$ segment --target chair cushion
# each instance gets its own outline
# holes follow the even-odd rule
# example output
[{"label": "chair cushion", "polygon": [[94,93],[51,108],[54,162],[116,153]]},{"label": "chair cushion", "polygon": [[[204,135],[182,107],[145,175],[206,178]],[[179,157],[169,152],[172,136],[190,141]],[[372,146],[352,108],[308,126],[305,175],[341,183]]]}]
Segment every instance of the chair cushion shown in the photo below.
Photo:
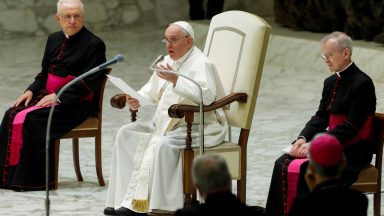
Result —
[{"label": "chair cushion", "polygon": [[66,134],[59,139],[63,139],[74,138],[95,137],[98,134],[100,134],[101,129],[98,128],[98,119],[95,117],[89,117],[89,118]]},{"label": "chair cushion", "polygon": [[369,165],[361,171],[356,182],[353,184],[360,183],[377,183],[378,174],[378,170],[373,165]]},{"label": "chair cushion", "polygon": [[[218,154],[225,158],[226,161],[232,178],[237,180],[241,179],[241,149],[239,145],[235,143],[227,142],[223,142],[223,143],[217,146],[211,147],[206,147],[204,153],[205,154],[211,154],[213,153]],[[200,149],[198,148],[193,148],[195,157],[200,154]]]},{"label": "chair cushion", "polygon": [[378,170],[373,165],[369,165],[361,171],[356,182],[350,186],[354,189],[364,192],[380,193],[380,189],[381,189],[377,183],[378,179]]},{"label": "chair cushion", "polygon": [[87,119],[81,124],[75,128],[71,130],[88,130],[92,129],[96,130],[97,128],[98,123],[98,119],[95,117],[90,117]]}]

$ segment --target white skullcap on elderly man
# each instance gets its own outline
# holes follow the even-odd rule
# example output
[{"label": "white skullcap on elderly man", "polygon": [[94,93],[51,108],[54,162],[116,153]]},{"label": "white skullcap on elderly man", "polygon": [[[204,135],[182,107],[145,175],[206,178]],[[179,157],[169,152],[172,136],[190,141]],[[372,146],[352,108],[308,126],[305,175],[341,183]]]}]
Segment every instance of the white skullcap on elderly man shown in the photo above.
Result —
[{"label": "white skullcap on elderly man", "polygon": [[171,23],[177,25],[187,32],[191,37],[193,40],[194,38],[194,31],[191,25],[188,23],[184,21],[178,21],[173,23]]}]

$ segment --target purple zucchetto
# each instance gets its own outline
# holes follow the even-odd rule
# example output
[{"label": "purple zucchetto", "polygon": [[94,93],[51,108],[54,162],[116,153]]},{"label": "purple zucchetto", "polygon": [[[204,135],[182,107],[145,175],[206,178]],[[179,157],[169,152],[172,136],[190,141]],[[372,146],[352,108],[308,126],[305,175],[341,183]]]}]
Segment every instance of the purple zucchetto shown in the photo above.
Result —
[{"label": "purple zucchetto", "polygon": [[343,150],[341,145],[337,138],[331,135],[327,134],[323,134],[318,136],[311,142],[309,149],[309,156],[311,161],[321,166],[329,167],[330,166],[336,166],[341,164],[343,160]]}]

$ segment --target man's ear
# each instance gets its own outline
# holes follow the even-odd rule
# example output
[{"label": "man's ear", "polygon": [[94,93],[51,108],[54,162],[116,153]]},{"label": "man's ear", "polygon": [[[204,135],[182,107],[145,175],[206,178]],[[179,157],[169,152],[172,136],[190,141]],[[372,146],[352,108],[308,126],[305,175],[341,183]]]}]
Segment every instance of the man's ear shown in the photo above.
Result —
[{"label": "man's ear", "polygon": [[351,50],[348,48],[344,48],[343,52],[344,58],[349,59],[347,58],[351,58]]},{"label": "man's ear", "polygon": [[60,22],[60,16],[57,12],[55,15],[56,22],[57,21],[59,24]]},{"label": "man's ear", "polygon": [[304,178],[305,176],[305,180],[307,184],[307,185],[312,192],[316,185],[316,174],[314,168],[310,164],[308,165]]},{"label": "man's ear", "polygon": [[188,44],[192,44],[193,46],[193,40],[191,36],[188,36],[187,38],[187,42]]}]

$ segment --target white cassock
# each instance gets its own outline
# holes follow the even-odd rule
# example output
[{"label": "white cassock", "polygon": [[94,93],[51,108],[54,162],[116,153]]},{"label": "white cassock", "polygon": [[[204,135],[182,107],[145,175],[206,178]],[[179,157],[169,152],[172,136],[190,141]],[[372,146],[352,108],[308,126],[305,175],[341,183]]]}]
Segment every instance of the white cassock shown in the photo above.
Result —
[{"label": "white cassock", "polygon": [[[148,122],[135,122],[125,125],[119,129],[115,142],[111,165],[110,176],[106,203],[106,207],[112,207],[116,209],[122,206],[137,212],[150,212],[154,209],[173,211],[183,206],[182,163],[182,155],[180,149],[185,147],[186,129],[184,119],[173,119],[168,116],[168,109],[171,105],[179,103],[198,105],[200,101],[200,94],[198,89],[191,81],[179,76],[175,86],[160,78],[154,73],[148,82],[138,92],[143,96],[158,103],[156,111],[152,120]],[[171,65],[178,73],[182,73],[200,84],[203,94],[203,101],[205,105],[211,104],[216,99],[224,96],[224,92],[214,64],[195,46],[180,59],[175,61],[166,56],[163,63]],[[204,113],[204,142],[206,147],[217,145],[223,141],[227,133],[226,119],[223,110]],[[200,117],[197,113],[194,118],[195,122],[192,128],[192,145],[197,146],[199,142],[198,126]]]}]

